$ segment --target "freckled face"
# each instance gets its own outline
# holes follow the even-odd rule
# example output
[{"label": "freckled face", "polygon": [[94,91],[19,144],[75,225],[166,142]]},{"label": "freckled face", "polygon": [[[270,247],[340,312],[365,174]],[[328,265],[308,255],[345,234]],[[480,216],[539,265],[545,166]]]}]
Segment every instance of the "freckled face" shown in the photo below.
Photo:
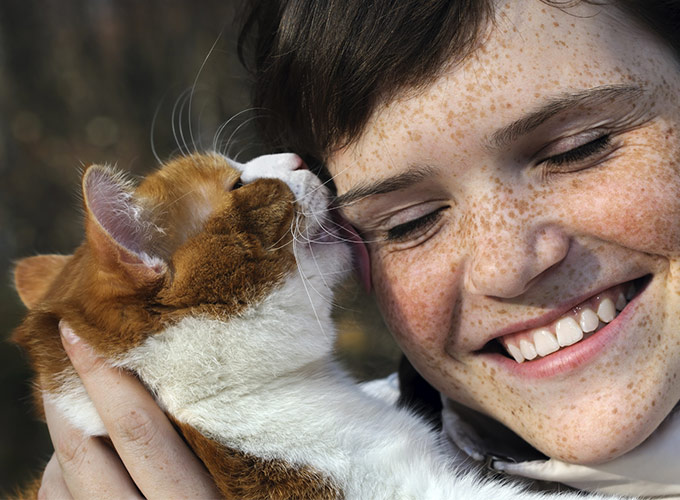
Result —
[{"label": "freckled face", "polygon": [[[602,462],[625,453],[647,437],[680,399],[680,176],[679,66],[671,51],[609,7],[580,6],[566,12],[532,0],[522,0],[499,6],[496,24],[481,48],[422,92],[403,96],[376,112],[359,142],[331,157],[330,167],[340,194],[350,196],[358,186],[375,193],[352,203],[343,211],[369,242],[375,290],[385,317],[398,342],[421,373],[446,395],[498,419],[546,454],[576,463]],[[602,302],[602,298],[627,290],[637,284],[637,294],[609,325],[601,322],[592,337],[520,364],[500,347],[500,340],[530,336],[542,326],[555,335],[556,322]]]}]

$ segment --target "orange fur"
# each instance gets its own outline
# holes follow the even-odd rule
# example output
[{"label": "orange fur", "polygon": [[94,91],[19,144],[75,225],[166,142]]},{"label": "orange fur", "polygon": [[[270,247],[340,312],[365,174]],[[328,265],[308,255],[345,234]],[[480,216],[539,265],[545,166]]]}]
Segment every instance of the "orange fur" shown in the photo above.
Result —
[{"label": "orange fur", "polygon": [[69,261],[70,256],[54,255],[38,255],[38,256],[26,258],[18,262],[15,268],[15,286],[23,303],[30,308],[36,305],[45,295],[51,283],[64,266]]},{"label": "orange fur", "polygon": [[204,463],[215,481],[218,488],[225,498],[237,498],[241,500],[341,500],[344,496],[325,476],[309,467],[293,467],[279,460],[265,460],[238,450],[228,448],[213,440],[202,435],[196,429],[172,419],[174,423],[194,451]]}]

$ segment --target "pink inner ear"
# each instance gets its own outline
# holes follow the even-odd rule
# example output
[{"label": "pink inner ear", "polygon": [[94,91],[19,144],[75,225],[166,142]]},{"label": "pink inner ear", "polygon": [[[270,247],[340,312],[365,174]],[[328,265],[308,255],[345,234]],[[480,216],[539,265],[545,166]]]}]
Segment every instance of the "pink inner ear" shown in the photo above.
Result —
[{"label": "pink inner ear", "polygon": [[89,211],[106,232],[114,239],[117,244],[141,257],[145,254],[144,249],[152,224],[143,220],[143,209],[135,204],[127,183],[121,176],[106,168],[94,166],[86,172],[83,189]]}]

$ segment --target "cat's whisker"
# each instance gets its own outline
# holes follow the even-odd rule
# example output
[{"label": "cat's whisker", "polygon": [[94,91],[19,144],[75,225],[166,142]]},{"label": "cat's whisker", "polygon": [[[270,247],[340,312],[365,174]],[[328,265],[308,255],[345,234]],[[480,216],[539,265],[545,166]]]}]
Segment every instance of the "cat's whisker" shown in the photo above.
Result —
[{"label": "cat's whisker", "polygon": [[[194,152],[205,151],[203,144],[204,143],[203,138],[206,134],[201,134],[201,121],[206,111],[210,108],[211,103],[205,102],[202,106],[197,118],[197,122],[198,136],[197,135],[198,141],[198,146],[194,143]],[[210,150],[214,152],[214,149]],[[200,149],[195,149],[198,147]]]},{"label": "cat's whisker", "polygon": [[[290,241],[285,241],[286,234],[284,234],[267,249],[269,251],[277,251],[286,247],[293,244],[295,237],[293,233],[292,237],[293,236]],[[291,231],[292,233],[292,229],[291,227]]]},{"label": "cat's whisker", "polygon": [[[223,28],[218,34],[213,44],[204,59],[197,73],[190,90],[188,105],[188,124],[189,134],[193,147],[193,151],[198,151],[193,132],[191,119],[193,99],[197,85],[199,79],[208,61],[215,49],[223,34]],[[198,122],[200,130],[200,117]]]},{"label": "cat's whisker", "polygon": [[[313,245],[322,243],[303,234],[299,227],[305,217],[300,215],[295,220],[292,225],[291,230],[293,237],[293,249],[297,264],[298,270],[303,281],[307,283],[309,286],[317,295],[321,299],[332,307],[339,307],[327,294],[322,292],[315,287],[308,276],[304,272],[300,265],[301,260],[298,256],[298,248],[296,244],[301,244],[307,247],[319,276],[322,281],[325,288],[329,290],[332,288],[326,278],[327,276],[342,275],[346,275],[349,270],[339,270],[336,272],[324,272],[319,265],[317,257],[314,251]],[[312,306],[310,290],[306,290]]]},{"label": "cat's whisker", "polygon": [[191,155],[192,151],[188,141],[188,137],[185,134],[185,124],[189,124],[189,130],[191,126],[191,116],[189,113],[189,103],[192,97],[192,90],[190,88],[185,91],[185,95],[179,110],[178,123],[180,134],[187,156]]},{"label": "cat's whisker", "polygon": [[[276,251],[284,248],[289,245],[293,245],[296,239],[297,225],[296,227],[297,215],[291,222],[291,224],[288,232],[284,234],[267,249],[270,251]],[[291,236],[291,240],[287,242],[286,237],[289,233]],[[283,244],[279,245],[283,240]]]},{"label": "cat's whisker", "polygon": [[196,192],[196,190],[195,189],[191,189],[186,192],[180,196],[179,196],[173,200],[167,203],[167,207],[170,207],[175,204],[179,202],[184,198]]},{"label": "cat's whisker", "polygon": [[225,155],[241,163],[248,162],[240,159],[241,157],[249,151],[251,156],[255,150],[267,148],[264,144],[256,140],[256,135],[253,131],[251,134],[233,139],[232,142],[228,146],[228,151]]},{"label": "cat's whisker", "polygon": [[320,321],[318,314],[314,305],[310,291],[310,289],[324,302],[331,306],[331,307],[335,307],[335,303],[324,294],[319,291],[312,283],[310,278],[304,274],[304,272],[298,263],[298,268],[302,281],[304,287],[311,306],[313,310],[323,334],[327,336],[327,332],[323,329],[323,325]]},{"label": "cat's whisker", "polygon": [[[321,182],[320,185],[306,193],[306,196],[310,196],[314,194],[315,192],[323,187],[324,187],[328,188],[328,184],[332,183],[335,177],[339,176],[341,174],[352,167],[349,164],[348,166],[344,168],[339,172],[332,176],[326,180]],[[332,209],[332,205],[329,209],[329,210]]]},{"label": "cat's whisker", "polygon": [[245,120],[236,127],[229,137],[226,142],[225,147],[226,156],[231,157],[230,152],[231,145],[233,144],[233,140],[236,134],[245,126],[251,122],[255,120],[263,117],[263,115],[256,115]]},{"label": "cat's whisker", "polygon": [[164,94],[157,105],[152,118],[150,134],[150,144],[153,155],[159,165],[163,163],[156,149],[154,138],[154,132],[156,127],[156,123],[159,114],[162,107],[162,104],[166,97],[166,95]]},{"label": "cat's whisker", "polygon": [[223,154],[219,145],[221,135],[226,129],[229,125],[231,119],[221,124],[217,129],[213,137],[212,146],[212,150]]},{"label": "cat's whisker", "polygon": [[175,101],[172,111],[171,125],[172,129],[173,137],[179,149],[180,154],[184,156],[189,156],[190,152],[184,139],[182,124],[182,116],[183,110],[188,93],[191,89],[185,89]]},{"label": "cat's whisker", "polygon": [[[227,120],[219,126],[214,136],[212,144],[213,146],[213,151],[217,151],[223,154],[223,155],[227,155],[227,149],[229,146],[228,141],[223,151],[221,146],[223,142],[220,137],[228,127],[232,125],[234,121],[235,121],[245,114],[264,110],[264,108],[258,107],[250,107],[252,108],[247,108],[238,112],[233,115]],[[260,116],[262,115],[251,118],[253,119],[262,117]]]},{"label": "cat's whisker", "polygon": [[[326,278],[326,274],[322,271],[320,267],[312,246],[309,247],[309,248],[312,259],[322,281],[324,286],[328,289],[331,289],[331,285],[327,282]],[[320,296],[325,297],[325,295],[320,294]],[[331,303],[333,301],[328,301]]]},{"label": "cat's whisker", "polygon": [[[330,218],[322,222],[317,219],[321,228],[321,232],[327,235],[332,236],[335,240],[351,244],[357,243],[355,240],[344,237],[330,229],[325,224],[333,224],[337,227],[342,229],[342,227]],[[328,244],[334,244],[334,241],[318,241],[311,238],[309,242],[321,245]],[[379,242],[383,240],[379,238],[371,239],[362,239],[362,243]],[[310,217],[316,217],[316,214],[303,212],[303,215]]]},{"label": "cat's whisker", "polygon": [[[308,280],[305,276],[304,272],[299,262],[298,253],[296,246],[297,245],[293,245],[293,252],[297,265],[298,271],[301,277],[301,282],[309,301],[312,310],[318,324],[321,332],[324,336],[324,337],[328,338],[328,334],[325,329],[323,323],[320,318],[317,311],[308,288]],[[315,290],[317,293],[319,292]]]}]

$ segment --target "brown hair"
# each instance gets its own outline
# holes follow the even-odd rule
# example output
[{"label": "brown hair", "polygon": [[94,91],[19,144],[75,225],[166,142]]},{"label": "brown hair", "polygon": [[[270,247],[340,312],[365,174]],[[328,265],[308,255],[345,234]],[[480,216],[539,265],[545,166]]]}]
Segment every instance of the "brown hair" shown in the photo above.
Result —
[{"label": "brown hair", "polygon": [[[493,18],[494,2],[489,0],[250,0],[250,9],[239,40],[240,56],[254,77],[254,106],[270,112],[258,125],[269,148],[292,151],[301,155],[313,169],[323,172],[323,161],[336,149],[351,143],[359,137],[371,115],[380,103],[388,101],[401,91],[430,83],[448,64],[463,60],[473,50]],[[668,42],[680,55],[680,0],[581,0],[596,4],[611,3]],[[566,7],[579,1],[542,0],[557,7]]]}]

